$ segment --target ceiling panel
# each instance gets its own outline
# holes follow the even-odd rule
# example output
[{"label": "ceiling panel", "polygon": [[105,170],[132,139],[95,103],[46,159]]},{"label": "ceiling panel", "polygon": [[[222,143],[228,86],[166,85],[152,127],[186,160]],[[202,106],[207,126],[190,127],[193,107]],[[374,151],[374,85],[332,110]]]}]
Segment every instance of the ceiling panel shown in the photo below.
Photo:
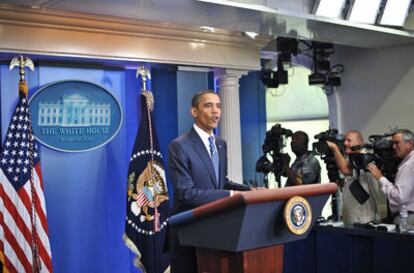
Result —
[{"label": "ceiling panel", "polygon": [[[337,44],[357,47],[374,48],[413,43],[414,37],[412,32],[384,27],[353,23],[338,19],[318,18],[311,14],[291,10],[272,8],[260,4],[267,1],[246,1],[204,0],[116,0],[51,0],[47,1],[17,0],[10,1],[0,0],[0,3],[10,3],[28,6],[46,11],[61,10],[76,12],[89,13],[100,15],[105,15],[115,20],[120,17],[138,20],[145,20],[176,24],[198,26],[208,26],[236,31],[253,31],[264,35],[277,36],[288,36],[311,40],[330,42]],[[304,1],[303,9],[309,9],[309,1]],[[273,6],[278,4],[277,1],[271,1]],[[294,5],[300,5],[297,0]]]}]

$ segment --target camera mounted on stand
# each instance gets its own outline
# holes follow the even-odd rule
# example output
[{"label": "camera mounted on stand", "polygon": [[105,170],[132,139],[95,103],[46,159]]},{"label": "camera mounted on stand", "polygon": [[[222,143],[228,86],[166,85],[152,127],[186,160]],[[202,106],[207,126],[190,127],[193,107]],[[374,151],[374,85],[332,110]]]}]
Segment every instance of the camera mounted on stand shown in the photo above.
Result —
[{"label": "camera mounted on stand", "polygon": [[[335,157],[333,152],[328,145],[327,142],[328,141],[335,143],[338,147],[341,153],[344,154],[344,137],[342,134],[338,134],[338,129],[329,129],[318,134],[314,136],[318,141],[313,144],[313,150],[317,155],[321,156],[321,158],[324,162],[326,166],[328,177],[330,182],[335,182],[338,186],[343,187],[344,181],[340,176],[338,167],[336,163]],[[332,194],[331,206],[332,212],[332,217],[335,221],[339,219],[339,215],[337,202],[338,198],[337,194]]]},{"label": "camera mounted on stand", "polygon": [[328,177],[331,182],[335,182],[342,187],[344,181],[340,177],[338,167],[335,160],[335,157],[332,151],[328,146],[327,141],[333,142],[338,146],[341,153],[344,154],[344,137],[342,134],[338,134],[338,129],[330,129],[320,133],[314,136],[318,141],[313,144],[313,151],[318,155],[319,155],[326,165],[326,168],[328,173]]},{"label": "camera mounted on stand", "polygon": [[[256,172],[260,172],[265,175],[264,180],[264,184],[268,189],[268,177],[269,173],[273,173],[280,189],[281,185],[281,177],[283,170],[283,158],[286,154],[282,152],[287,138],[292,136],[292,131],[288,129],[283,128],[280,124],[275,124],[271,129],[267,131],[264,143],[262,147],[263,154],[256,163]],[[272,161],[269,160],[268,155],[271,155]]]}]

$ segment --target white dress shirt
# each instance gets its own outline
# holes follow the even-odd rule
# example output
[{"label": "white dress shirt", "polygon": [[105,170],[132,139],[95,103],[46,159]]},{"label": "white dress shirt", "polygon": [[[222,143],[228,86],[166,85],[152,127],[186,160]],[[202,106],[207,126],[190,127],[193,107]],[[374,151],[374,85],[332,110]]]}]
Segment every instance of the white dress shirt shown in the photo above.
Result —
[{"label": "white dress shirt", "polygon": [[389,201],[390,209],[392,213],[397,213],[400,209],[400,205],[406,205],[409,211],[414,211],[414,150],[412,150],[403,160],[399,165],[394,184],[391,183],[387,178],[383,177],[380,178],[381,188],[383,192],[387,195]]},{"label": "white dress shirt", "polygon": [[[209,137],[212,136],[215,140],[214,134],[211,134],[211,135],[207,133],[195,124],[193,126],[195,130],[202,140],[211,158],[211,155],[212,157],[210,150]],[[216,150],[217,152],[217,148],[216,146]]]}]

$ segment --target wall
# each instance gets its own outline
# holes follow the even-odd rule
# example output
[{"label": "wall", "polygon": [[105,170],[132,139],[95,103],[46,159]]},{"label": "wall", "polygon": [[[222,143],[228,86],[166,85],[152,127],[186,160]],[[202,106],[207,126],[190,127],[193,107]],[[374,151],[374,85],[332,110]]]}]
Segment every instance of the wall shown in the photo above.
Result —
[{"label": "wall", "polygon": [[[46,84],[57,81],[72,79],[84,80],[103,86],[113,94],[122,105],[124,117],[122,126],[116,137],[103,147],[87,152],[67,153],[55,151],[40,144],[40,153],[49,228],[49,232],[54,270],[60,273],[88,273],[92,272],[113,273],[140,272],[132,266],[130,252],[121,240],[124,229],[128,162],[140,120],[139,96],[140,92],[140,81],[135,78],[135,70],[116,69],[105,67],[96,67],[68,66],[64,64],[54,65],[38,63],[35,71],[28,74],[27,80],[30,95]],[[154,121],[162,153],[166,157],[168,144],[177,134],[177,116],[164,114],[177,112],[176,72],[166,69],[156,68],[152,70],[153,81],[152,88],[155,98]],[[0,65],[1,104],[2,112],[2,137],[6,132],[8,123],[17,99],[18,74],[16,70],[9,72],[7,65]]]},{"label": "wall", "polygon": [[243,177],[243,181],[250,181],[262,183],[263,179],[263,175],[255,171],[256,162],[262,154],[262,145],[265,138],[266,128],[266,115],[265,94],[265,90],[260,78],[260,72],[250,72],[247,76],[243,76],[240,80],[240,109],[241,133]]},{"label": "wall", "polygon": [[328,98],[330,106],[330,114],[337,112],[337,116],[330,115],[332,125],[339,128],[343,132],[352,129],[361,130],[366,138],[372,134],[381,134],[387,131],[390,127],[394,127],[414,129],[413,117],[414,97],[414,64],[412,56],[414,55],[414,46],[407,45],[373,50],[345,47],[338,47],[335,56],[335,63],[341,63],[345,66],[345,70],[341,77],[342,85],[336,89],[333,95]]},{"label": "wall", "polygon": [[178,94],[177,97],[178,105],[177,107],[178,111],[177,115],[179,116],[178,123],[178,129],[179,135],[185,133],[190,129],[193,124],[193,119],[190,113],[191,100],[194,94],[198,93],[199,91],[208,89],[208,72],[184,71],[177,71],[177,90]]}]

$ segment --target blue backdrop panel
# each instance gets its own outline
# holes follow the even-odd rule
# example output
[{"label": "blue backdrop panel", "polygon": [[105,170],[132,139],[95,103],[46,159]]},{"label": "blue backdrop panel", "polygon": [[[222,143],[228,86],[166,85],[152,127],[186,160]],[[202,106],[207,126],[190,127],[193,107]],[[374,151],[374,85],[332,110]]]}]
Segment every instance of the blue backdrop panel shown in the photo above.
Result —
[{"label": "blue backdrop panel", "polygon": [[[41,148],[42,167],[50,228],[50,236],[55,272],[128,272],[130,267],[129,252],[121,240],[124,228],[127,162],[126,158],[125,125],[123,125],[117,136],[108,144],[100,148],[88,152],[78,153],[62,153],[45,147]],[[123,71],[114,71],[97,69],[39,66],[39,87],[54,81],[73,79],[89,81],[102,86],[109,90],[124,106],[124,85],[125,79]]]},{"label": "blue backdrop panel", "polygon": [[161,151],[165,159],[164,164],[167,164],[168,146],[171,141],[178,136],[178,126],[177,128],[178,119],[176,114],[177,112],[177,78],[176,71],[168,69],[155,68],[151,70],[153,79],[152,82],[152,90],[154,94],[155,103],[154,110],[154,120],[160,144]]},{"label": "blue backdrop panel", "polygon": [[255,166],[256,162],[262,154],[262,150],[261,147],[264,141],[266,132],[266,120],[265,97],[265,89],[260,79],[260,72],[250,72],[247,76],[243,76],[240,80],[240,107],[241,111],[240,115],[241,125],[241,131],[243,170],[243,179],[256,181],[262,183],[263,175],[259,174],[255,172]]},{"label": "blue backdrop panel", "polygon": [[208,88],[213,89],[209,84],[209,76],[207,72],[185,71],[177,71],[177,89],[178,97],[177,95],[178,113],[178,133],[182,134],[186,132],[190,129],[193,124],[193,119],[189,111],[191,104],[191,100],[194,94],[198,93],[200,91],[208,89]]},{"label": "blue backdrop panel", "polygon": [[173,195],[173,188],[169,178],[168,165],[168,146],[171,141],[178,136],[178,127],[177,106],[177,73],[175,69],[152,68],[152,91],[153,89],[155,103],[154,108],[154,121],[161,151],[163,155],[169,193],[170,199],[170,206],[172,205]]}]

